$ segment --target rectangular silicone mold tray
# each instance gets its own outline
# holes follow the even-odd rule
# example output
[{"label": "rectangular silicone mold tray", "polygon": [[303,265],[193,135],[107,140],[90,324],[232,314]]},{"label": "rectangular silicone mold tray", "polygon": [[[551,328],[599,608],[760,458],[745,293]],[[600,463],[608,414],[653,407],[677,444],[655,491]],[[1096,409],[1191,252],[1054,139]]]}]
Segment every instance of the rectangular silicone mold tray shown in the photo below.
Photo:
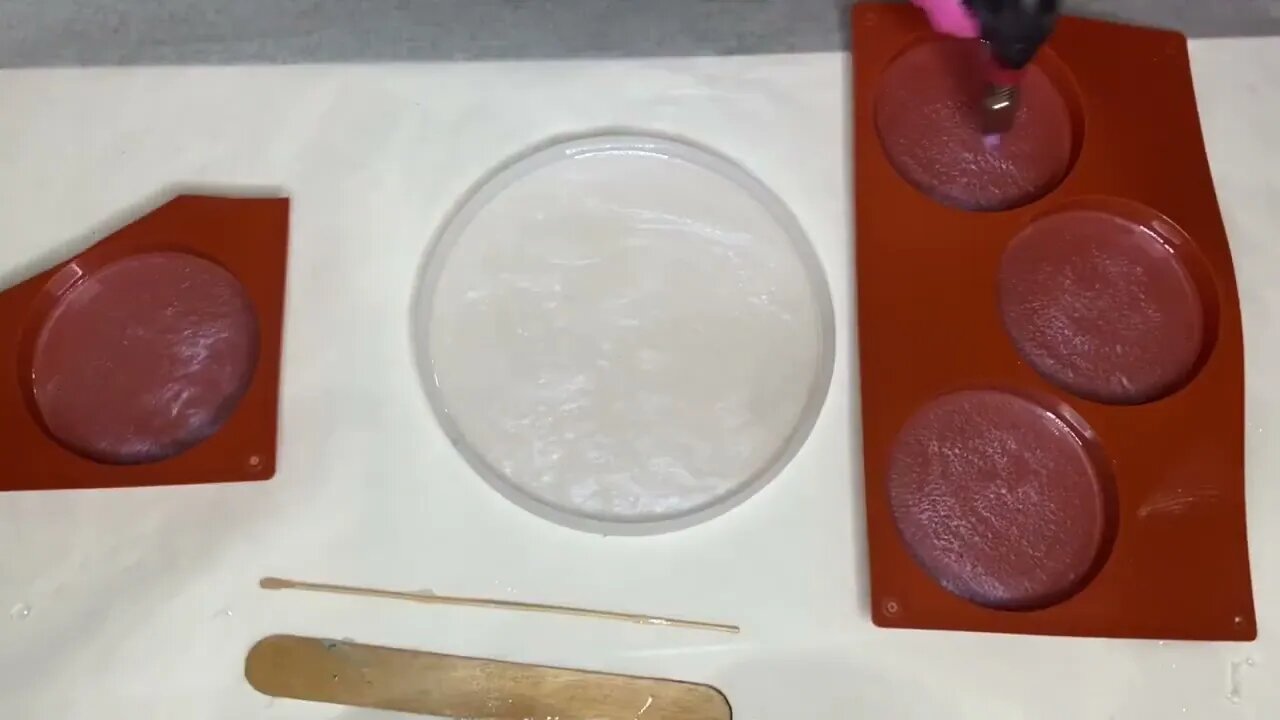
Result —
[{"label": "rectangular silicone mold tray", "polygon": [[192,484],[267,479],[275,473],[278,392],[289,214],[289,200],[178,196],[102,239],[74,257],[0,293],[0,373],[7,381],[0,384],[0,453],[6,460],[0,490],[31,490]]},{"label": "rectangular silicone mold tray", "polygon": [[[874,621],[879,626],[1038,634],[1208,640],[1251,640],[1256,634],[1245,526],[1243,438],[1243,354],[1239,308],[1230,253],[1203,145],[1185,38],[1179,34],[1065,17],[1035,61],[1022,91],[1027,113],[1045,86],[1058,91],[1069,137],[1060,141],[1066,167],[1042,189],[995,211],[972,210],[984,202],[972,185],[951,196],[927,192],[928,174],[942,166],[894,154],[951,151],[947,133],[922,136],[905,146],[902,133],[917,108],[952,122],[968,109],[892,85],[905,81],[931,84],[893,65],[927,43],[977,41],[941,40],[910,5],[859,5],[853,11],[856,256],[866,511]],[[1007,152],[1008,172],[1017,176],[1020,144],[1016,128],[994,152]],[[959,84],[970,70],[951,66]]]}]

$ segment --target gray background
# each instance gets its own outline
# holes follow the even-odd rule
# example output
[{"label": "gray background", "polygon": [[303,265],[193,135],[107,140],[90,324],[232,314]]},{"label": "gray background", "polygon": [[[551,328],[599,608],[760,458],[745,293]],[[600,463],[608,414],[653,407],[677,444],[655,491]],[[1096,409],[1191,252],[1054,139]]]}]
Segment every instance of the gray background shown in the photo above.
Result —
[{"label": "gray background", "polygon": [[[849,0],[0,0],[0,66],[51,65],[367,61],[452,59],[715,54],[834,50],[845,45],[844,12]],[[1280,32],[1280,0],[1065,0],[1068,12],[1175,28],[1196,36],[1270,34]]]}]

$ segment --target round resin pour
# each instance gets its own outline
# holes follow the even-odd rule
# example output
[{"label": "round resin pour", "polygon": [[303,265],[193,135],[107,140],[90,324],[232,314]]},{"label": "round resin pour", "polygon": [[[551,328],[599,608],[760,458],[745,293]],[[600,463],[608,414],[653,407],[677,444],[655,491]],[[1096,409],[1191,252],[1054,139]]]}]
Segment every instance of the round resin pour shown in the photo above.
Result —
[{"label": "round resin pour", "polygon": [[501,492],[527,509],[571,527],[609,533],[646,533],[677,529],[722,512],[751,494],[777,473],[807,436],[828,386],[833,356],[830,298],[817,260],[793,217],[764,186],[727,159],[666,139],[618,136],[577,140],[537,152],[507,167],[473,194],[450,222],[428,259],[417,309],[416,330],[420,364],[428,394],[443,426],[475,469]]},{"label": "round resin pour", "polygon": [[993,211],[1021,206],[1046,194],[1063,180],[1071,160],[1073,136],[1071,119],[1065,101],[1041,69],[1029,65],[1019,86],[1020,102],[1012,128],[997,139],[983,137],[979,105],[985,92],[985,51],[979,42],[951,39],[921,43],[897,58],[883,74],[875,105],[876,127],[886,156],[896,171],[914,187],[941,203],[962,209]]},{"label": "round resin pour", "polygon": [[1000,273],[1000,298],[1005,325],[1018,351],[1032,367],[1055,384],[1079,396],[1103,402],[1131,404],[1156,400],[1183,385],[1193,372],[1205,342],[1204,311],[1196,286],[1170,247],[1151,230],[1135,222],[1100,211],[1072,210],[1053,214],[1032,223],[1014,239],[1006,251]]},{"label": "round resin pour", "polygon": [[100,462],[123,464],[150,462],[174,456],[213,434],[227,419],[248,386],[257,358],[257,328],[254,310],[239,281],[220,266],[197,257],[178,252],[156,252],[121,259],[88,274],[61,297],[47,317],[35,343],[31,375],[34,400],[47,431],[73,451]]},{"label": "round resin pour", "polygon": [[1103,489],[1094,467],[1078,436],[1057,415],[1021,397],[995,391],[966,391],[940,397],[917,412],[904,427],[893,446],[888,483],[893,515],[902,537],[922,566],[947,590],[981,605],[1002,609],[1041,608],[1066,598],[1086,580],[1103,543],[1106,520]]}]

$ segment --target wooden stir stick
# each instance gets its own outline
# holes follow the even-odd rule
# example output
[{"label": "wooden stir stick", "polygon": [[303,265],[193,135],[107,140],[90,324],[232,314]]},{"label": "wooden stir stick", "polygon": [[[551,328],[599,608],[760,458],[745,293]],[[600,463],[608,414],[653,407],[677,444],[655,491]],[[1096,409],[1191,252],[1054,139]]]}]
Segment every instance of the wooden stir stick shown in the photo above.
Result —
[{"label": "wooden stir stick", "polygon": [[328,639],[280,635],[261,639],[249,652],[244,673],[250,684],[265,695],[369,708],[475,720],[521,720],[549,718],[560,720],[731,720],[731,709],[725,697],[713,687],[669,680],[643,678],[373,646]]},{"label": "wooden stir stick", "polygon": [[595,609],[580,608],[568,606],[497,599],[439,595],[429,591],[409,592],[323,583],[302,582],[273,577],[265,577],[260,580],[260,587],[269,590],[296,590],[401,600],[427,604],[479,607],[527,612],[547,613],[612,620],[648,625],[654,625],[732,633],[740,633],[740,627],[734,625]]}]

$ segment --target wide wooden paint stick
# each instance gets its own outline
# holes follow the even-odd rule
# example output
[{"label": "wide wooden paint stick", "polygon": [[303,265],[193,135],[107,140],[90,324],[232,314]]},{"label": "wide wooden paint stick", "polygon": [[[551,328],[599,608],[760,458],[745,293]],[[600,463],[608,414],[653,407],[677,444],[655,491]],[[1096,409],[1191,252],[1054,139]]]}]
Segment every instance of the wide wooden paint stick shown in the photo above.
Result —
[{"label": "wide wooden paint stick", "polygon": [[730,720],[732,712],[726,699],[716,688],[691,683],[608,674],[366,645],[330,639],[277,635],[261,639],[247,655],[245,670],[247,680],[256,690],[270,696],[455,718],[482,720],[519,720],[553,718],[560,720]]}]

